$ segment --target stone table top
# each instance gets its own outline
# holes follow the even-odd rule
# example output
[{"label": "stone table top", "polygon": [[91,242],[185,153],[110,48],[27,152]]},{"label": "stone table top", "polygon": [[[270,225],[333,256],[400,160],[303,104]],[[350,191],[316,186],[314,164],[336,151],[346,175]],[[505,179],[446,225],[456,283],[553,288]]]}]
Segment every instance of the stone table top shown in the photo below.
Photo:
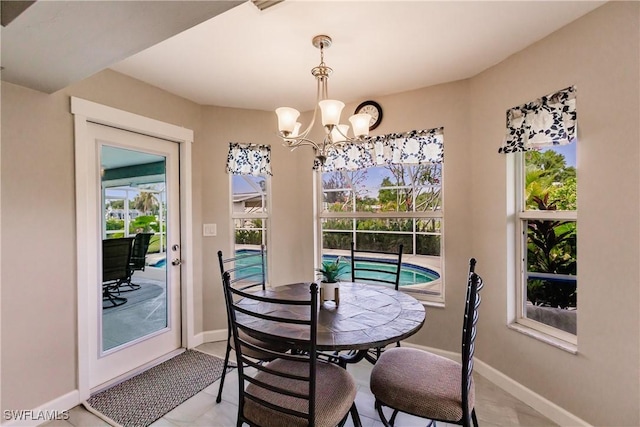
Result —
[{"label": "stone table top", "polygon": [[[399,341],[416,333],[425,322],[425,307],[411,295],[382,286],[345,282],[339,282],[339,305],[331,301],[325,302],[321,305],[318,317],[317,349],[323,351],[358,350],[380,347]],[[256,333],[257,338],[266,338],[281,337],[285,339],[308,338],[309,326],[276,323],[272,321],[252,318],[249,325]],[[308,307],[290,306],[283,310],[283,306],[265,302],[249,301],[254,306],[248,309],[262,313],[309,320]],[[258,295],[283,299],[309,299],[309,283],[298,283],[258,291]]]}]

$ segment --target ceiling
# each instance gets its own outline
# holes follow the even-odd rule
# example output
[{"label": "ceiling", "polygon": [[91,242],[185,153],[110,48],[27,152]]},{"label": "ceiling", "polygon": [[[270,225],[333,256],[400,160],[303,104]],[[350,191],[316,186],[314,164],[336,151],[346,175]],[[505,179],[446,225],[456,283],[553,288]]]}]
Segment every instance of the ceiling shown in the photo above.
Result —
[{"label": "ceiling", "polygon": [[1,38],[2,80],[45,92],[52,93],[104,69],[117,62],[198,24],[241,3],[241,1],[59,1],[52,0],[26,1],[13,1],[1,0],[2,31]]},{"label": "ceiling", "polygon": [[[108,67],[201,104],[267,110],[286,105],[304,111],[314,108],[316,86],[310,70],[320,62],[319,51],[310,44],[314,35],[326,34],[332,37],[333,45],[325,51],[325,63],[334,70],[329,82],[330,97],[353,102],[474,76],[605,3],[601,1],[425,1],[372,0],[332,1],[287,0],[261,11],[254,4],[222,1],[60,2],[39,0],[4,29],[2,35],[3,79],[32,87],[32,82],[16,78],[29,67],[37,67],[36,82],[49,73],[68,73],[67,84],[84,77],[71,72],[78,65],[93,65],[96,71]],[[192,8],[217,5],[208,11],[207,19],[185,31],[175,28],[171,13],[159,13],[168,4],[191,4]],[[52,22],[41,15],[36,38],[29,35],[25,26],[33,14],[47,3],[60,3],[55,13],[66,29],[47,26]],[[63,17],[75,3],[85,4],[84,20],[103,21],[101,37],[97,37],[89,23]],[[6,48],[16,49],[17,38],[7,41],[6,32],[14,26],[22,29],[20,45],[22,62],[7,63]],[[47,37],[56,37],[56,64],[47,64],[33,56],[42,55]],[[143,4],[133,22],[145,17],[132,29],[121,8],[128,3]],[[105,14],[88,13],[93,4],[99,4]],[[159,34],[161,29],[170,26],[176,35]],[[108,42],[104,32],[112,37],[118,36],[117,42]],[[106,50],[118,51],[110,55],[101,55]],[[82,55],[73,55],[76,49],[82,50]]]}]

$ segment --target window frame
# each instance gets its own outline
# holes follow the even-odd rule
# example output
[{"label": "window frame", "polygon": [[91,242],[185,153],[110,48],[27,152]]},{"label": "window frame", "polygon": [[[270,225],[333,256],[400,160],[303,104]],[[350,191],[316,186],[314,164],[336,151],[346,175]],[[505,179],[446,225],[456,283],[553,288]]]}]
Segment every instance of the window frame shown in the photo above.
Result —
[{"label": "window frame", "polygon": [[[577,222],[577,210],[573,211],[544,211],[526,210],[525,189],[525,151],[513,153],[515,165],[514,171],[515,191],[515,243],[516,255],[515,260],[516,264],[515,291],[515,318],[512,323],[524,328],[525,334],[536,337],[542,334],[540,339],[553,343],[556,339],[573,346],[577,346],[578,336],[562,330],[531,319],[526,317],[527,289],[527,229],[525,225],[528,220],[565,220]],[[580,280],[576,271],[576,281]],[[564,348],[561,342],[558,347]]]},{"label": "window frame", "polygon": [[233,174],[229,173],[229,206],[230,228],[230,252],[231,256],[235,256],[236,244],[236,232],[235,221],[239,219],[261,219],[263,224],[262,243],[265,249],[266,262],[265,283],[269,285],[269,271],[271,271],[271,257],[268,244],[271,240],[271,225],[270,223],[272,206],[271,175],[267,174],[262,174],[256,175],[265,178],[265,187],[263,199],[263,211],[258,213],[242,213],[234,212],[233,205],[233,180],[234,176],[252,176],[247,174]]},{"label": "window frame", "polygon": [[[353,198],[352,209],[348,212],[334,212],[324,211],[322,170],[314,170],[314,191],[315,231],[316,248],[315,265],[316,269],[322,263],[323,243],[323,219],[351,219],[354,225],[351,229],[342,231],[352,233],[357,233],[355,226],[357,220],[370,218],[391,219],[407,219],[422,220],[435,219],[440,221],[440,261],[439,272],[441,283],[441,290],[439,295],[415,292],[408,293],[423,303],[440,307],[444,307],[445,301],[445,279],[444,275],[445,265],[445,216],[444,203],[445,197],[444,192],[445,170],[444,161],[441,165],[440,190],[440,208],[435,211],[419,211],[415,212],[399,211],[369,212],[357,212],[355,202],[355,191],[350,192]],[[414,249],[417,234],[415,230],[415,220],[414,222],[412,236],[414,243]],[[392,189],[403,188],[402,186],[381,187],[381,188]],[[394,234],[394,232],[380,231],[380,233],[389,233]],[[406,166],[415,166],[410,163]],[[414,202],[416,197],[414,193]],[[409,234],[405,232],[401,234]]]}]

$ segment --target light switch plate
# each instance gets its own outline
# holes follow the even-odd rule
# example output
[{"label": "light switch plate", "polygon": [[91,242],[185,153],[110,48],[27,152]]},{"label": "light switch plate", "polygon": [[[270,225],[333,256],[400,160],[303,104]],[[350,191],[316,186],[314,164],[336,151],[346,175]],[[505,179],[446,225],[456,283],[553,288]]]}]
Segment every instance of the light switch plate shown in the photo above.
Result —
[{"label": "light switch plate", "polygon": [[203,236],[216,236],[217,234],[217,225],[215,224],[203,224]]}]

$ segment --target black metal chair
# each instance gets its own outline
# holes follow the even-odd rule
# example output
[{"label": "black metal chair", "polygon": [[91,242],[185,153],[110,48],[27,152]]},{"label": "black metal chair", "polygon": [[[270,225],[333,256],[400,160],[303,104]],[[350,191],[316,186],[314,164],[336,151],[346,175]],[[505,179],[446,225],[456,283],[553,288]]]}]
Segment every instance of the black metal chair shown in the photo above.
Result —
[{"label": "black metal chair", "polygon": [[[399,244],[397,252],[390,252],[367,250],[357,250],[352,240],[350,249],[351,261],[351,278],[352,282],[359,282],[373,284],[393,285],[395,290],[399,290],[401,272],[403,245]],[[365,358],[371,363],[375,364],[380,355],[385,350],[382,348],[376,348],[370,350]],[[400,347],[400,341],[395,346]]]},{"label": "black metal chair", "polygon": [[[121,283],[118,289],[119,292],[127,292],[139,289],[141,286],[132,282],[132,277],[135,271],[144,271],[146,264],[146,255],[150,244],[150,240],[154,233],[137,233],[134,238],[131,257],[129,267],[129,273],[127,279]],[[126,286],[130,289],[121,289]]]},{"label": "black metal chair", "polygon": [[[472,374],[478,311],[481,300],[479,293],[483,286],[483,281],[475,272],[476,259],[471,258],[467,285],[467,292],[462,333],[462,364],[423,350],[408,348],[393,348],[384,352],[372,370],[370,380],[370,388],[375,397],[375,406],[384,425],[392,426],[399,411],[430,420],[429,426],[435,425],[436,420],[466,426],[478,426],[474,405],[475,399],[475,392]],[[388,421],[383,412],[383,405],[394,410]]]},{"label": "black metal chair", "polygon": [[367,250],[356,249],[354,242],[351,242],[351,262],[352,282],[393,285],[395,290],[399,290],[403,245],[399,244],[397,252],[390,252]]},{"label": "black metal chair", "polygon": [[[223,272],[223,279],[227,309],[236,351],[239,378],[238,427],[245,423],[253,426],[270,427],[293,426],[343,426],[351,412],[355,426],[361,424],[354,402],[358,386],[347,370],[335,364],[319,360],[316,349],[318,306],[318,283],[309,283],[310,294],[308,299],[288,300],[271,297],[266,293],[257,294],[237,289],[232,286],[229,272]],[[309,332],[287,339],[285,347],[295,347],[295,352],[278,351],[257,345],[255,341],[245,338],[256,333],[252,326],[255,321],[278,322],[286,330],[286,324],[306,325]],[[256,362],[247,352],[262,352],[270,355],[273,361],[263,364]],[[256,308],[265,303],[278,305],[275,312],[283,315],[263,314]],[[284,339],[273,335],[262,334],[259,342]],[[253,375],[248,372],[248,366],[258,371]],[[299,315],[291,316],[294,311]]]},{"label": "black metal chair", "polygon": [[133,237],[104,239],[102,246],[102,257],[103,277],[102,288],[103,310],[121,305],[127,302],[127,299],[113,294],[118,291],[119,287],[127,278],[129,274],[129,265],[131,257]]},{"label": "black metal chair", "polygon": [[[222,251],[218,251],[218,257],[221,274],[222,277],[226,271],[230,277],[230,285],[242,291],[265,290],[266,286],[266,262],[264,246],[261,246],[259,251],[250,251],[225,259],[223,255]],[[234,347],[235,343],[232,337],[231,322],[228,317],[228,329],[227,344],[222,374],[216,402],[220,403],[222,396],[222,392],[229,362],[230,352]],[[251,341],[260,346],[279,351],[287,350],[289,348],[283,348],[281,344],[263,343],[249,336],[247,336],[241,331],[240,333],[244,339]],[[257,360],[264,361],[268,361],[273,359],[271,355],[257,351],[246,350],[246,354]]]}]

